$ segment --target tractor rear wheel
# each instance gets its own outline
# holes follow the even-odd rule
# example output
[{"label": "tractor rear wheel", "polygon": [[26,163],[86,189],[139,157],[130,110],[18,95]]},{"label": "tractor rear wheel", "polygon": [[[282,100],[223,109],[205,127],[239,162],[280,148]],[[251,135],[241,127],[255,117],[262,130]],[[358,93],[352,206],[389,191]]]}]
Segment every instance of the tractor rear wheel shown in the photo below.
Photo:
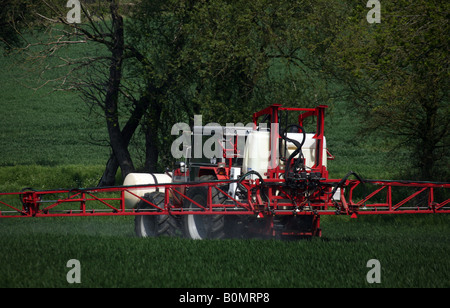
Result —
[{"label": "tractor rear wheel", "polygon": [[[135,232],[138,237],[151,237],[168,236],[173,237],[177,235],[178,228],[178,224],[177,220],[174,216],[168,215],[137,215],[135,218]],[[165,196],[164,193],[156,192],[148,194],[144,197],[147,201],[161,208],[165,207],[164,206],[164,200]],[[146,202],[141,200],[137,207],[137,212],[153,212],[157,209]]]},{"label": "tractor rear wheel", "polygon": [[[222,239],[226,237],[225,228],[225,219],[224,215],[185,215],[183,218],[183,229],[186,237],[192,239]],[[197,187],[192,187],[188,189],[187,196],[195,202],[204,207],[206,207],[207,203],[208,187],[202,186]],[[226,197],[216,189],[212,187],[212,200],[214,204],[221,204]],[[184,207],[185,209],[194,211],[200,208],[194,203],[186,200]],[[198,180],[201,182],[215,181],[217,179],[213,176],[203,176]]]}]

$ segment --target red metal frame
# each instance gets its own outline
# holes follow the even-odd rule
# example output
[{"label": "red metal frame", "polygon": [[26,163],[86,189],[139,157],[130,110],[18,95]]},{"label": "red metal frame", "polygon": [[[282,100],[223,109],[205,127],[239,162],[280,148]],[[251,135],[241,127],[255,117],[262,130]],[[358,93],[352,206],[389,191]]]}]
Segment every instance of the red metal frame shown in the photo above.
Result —
[{"label": "red metal frame", "polygon": [[[313,201],[295,200],[283,192],[284,186],[282,181],[269,181],[267,191],[269,202],[263,200],[259,180],[254,181],[248,180],[242,181],[242,185],[255,193],[250,193],[246,201],[233,198],[224,188],[233,181],[226,180],[192,184],[188,183],[170,183],[166,184],[69,190],[31,191],[16,193],[0,193],[0,205],[4,207],[0,212],[0,218],[27,217],[100,216],[143,215],[254,215],[261,214],[265,216],[288,215],[321,215],[358,214],[362,215],[377,214],[417,214],[450,213],[450,199],[437,200],[435,195],[438,190],[443,191],[450,188],[450,183],[405,182],[373,180],[362,183],[356,180],[347,180],[342,186],[340,194],[340,200],[333,200],[331,194],[331,187],[340,181],[332,180],[323,181],[321,189],[328,193]],[[157,189],[165,189],[165,200],[164,207],[159,207],[134,193],[137,188]],[[208,201],[206,206],[198,204],[180,191],[180,187],[186,188],[200,186],[208,188]],[[142,213],[135,209],[125,209],[125,193],[130,193],[155,208]],[[395,190],[404,187],[412,188],[416,191],[407,193],[400,201],[392,201]],[[367,186],[373,190],[362,198],[354,200],[354,190],[361,185]],[[213,204],[211,196],[212,189],[216,189],[227,200],[221,204]],[[184,201],[194,202],[198,207],[198,211],[188,210],[182,207]],[[375,200],[381,196],[383,201]],[[427,196],[419,200],[418,196]]]},{"label": "red metal frame", "polygon": [[[258,119],[263,116],[270,115],[272,124],[279,124],[279,111],[291,111],[299,113],[298,120],[299,125],[303,125],[304,120],[309,117],[316,117],[317,127],[314,137],[317,141],[316,162],[303,180],[298,181],[299,186],[295,188],[288,186],[282,175],[284,171],[274,163],[267,174],[267,179],[245,179],[239,182],[248,192],[245,198],[232,197],[227,190],[228,185],[238,180],[228,180],[233,161],[224,149],[224,159],[228,164],[221,162],[215,167],[205,167],[202,172],[215,174],[218,180],[201,183],[168,183],[152,185],[129,186],[67,190],[29,191],[10,193],[0,193],[0,218],[98,216],[151,215],[251,215],[255,217],[274,217],[284,215],[298,216],[303,215],[314,215],[313,227],[309,235],[320,235],[320,215],[357,215],[450,213],[450,198],[441,196],[449,196],[450,183],[442,183],[372,180],[351,180],[329,179],[327,170],[323,165],[324,125],[324,113],[327,106],[320,106],[316,108],[286,108],[279,105],[274,105],[254,114],[253,118],[254,126],[258,126]],[[155,189],[165,190],[164,207],[159,207],[134,193],[137,188]],[[149,204],[151,209],[143,211],[125,208],[125,196],[126,192]],[[187,192],[189,188],[199,186],[207,188],[207,204],[203,205],[197,203],[189,197]],[[271,143],[271,157],[277,157],[280,136],[277,130]],[[225,200],[222,204],[213,204],[212,189],[219,192]],[[333,189],[340,185],[339,198],[334,199],[332,195]],[[187,202],[195,204],[197,209],[187,209],[182,206]],[[359,198],[355,197],[357,189],[365,188],[366,192],[358,192]],[[185,175],[178,170],[173,174],[181,177]],[[260,232],[272,232],[270,226]],[[314,177],[318,173],[321,178]],[[274,223],[269,219],[268,224]]]},{"label": "red metal frame", "polygon": [[[321,105],[315,108],[300,108],[282,107],[283,105],[275,104],[253,114],[253,120],[254,130],[258,125],[258,119],[264,116],[271,116],[271,123],[274,124],[271,128],[279,131],[280,118],[279,120],[279,112],[284,111],[299,112],[298,123],[302,127],[306,118],[312,117],[316,117],[316,121],[317,125],[316,132],[313,138],[316,140],[316,160],[314,165],[311,169],[311,172],[318,172],[322,174],[322,177],[328,178],[328,173],[326,169],[323,165],[323,161],[325,158],[323,157],[324,131],[324,120],[325,110],[329,106]],[[272,135],[277,137],[271,139],[270,151],[271,150],[270,156],[272,160],[270,166],[277,166],[268,169],[268,178],[280,178],[280,176],[283,172],[274,160],[278,157],[279,149],[279,139],[281,138],[278,131],[272,133]]]}]

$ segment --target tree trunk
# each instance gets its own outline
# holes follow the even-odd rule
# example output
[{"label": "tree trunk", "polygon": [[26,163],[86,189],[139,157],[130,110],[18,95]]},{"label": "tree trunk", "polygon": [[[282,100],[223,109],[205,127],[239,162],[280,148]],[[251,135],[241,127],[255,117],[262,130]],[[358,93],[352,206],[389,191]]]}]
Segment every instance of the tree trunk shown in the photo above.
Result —
[{"label": "tree trunk", "polygon": [[111,154],[106,165],[105,170],[97,186],[100,187],[114,186],[115,182],[115,176],[119,167],[118,161],[117,160],[113,154]]},{"label": "tree trunk", "polygon": [[152,104],[149,111],[148,110],[145,134],[146,148],[146,152],[145,169],[151,172],[156,172],[159,154],[158,147],[158,139],[160,120],[162,110],[161,105],[157,103]]},{"label": "tree trunk", "polygon": [[424,125],[421,129],[420,135],[421,142],[419,142],[419,148],[416,153],[419,153],[420,174],[421,180],[431,180],[435,177],[433,176],[435,164],[435,153],[439,141],[437,125],[436,121],[438,108],[436,104],[432,101],[421,100],[421,103],[423,107],[425,117],[424,121]]},{"label": "tree trunk", "polygon": [[[150,100],[148,96],[144,96],[135,104],[135,108],[133,111],[124,128],[121,133],[124,144],[124,146],[128,147],[130,141],[135,132],[139,125],[142,118],[150,103]],[[106,165],[104,173],[97,187],[113,186],[115,183],[115,178],[119,165],[118,161],[113,153],[112,153]],[[149,87],[148,94],[153,91],[151,87]]]},{"label": "tree trunk", "polygon": [[118,6],[113,0],[110,5],[113,33],[113,43],[110,49],[112,56],[106,93],[105,98],[105,115],[110,142],[113,154],[117,162],[121,169],[123,178],[130,173],[134,171],[134,166],[129,152],[127,148],[127,143],[122,136],[119,123],[118,104],[121,80],[122,76],[122,69],[124,50],[124,33],[122,16],[119,15],[118,10]]}]

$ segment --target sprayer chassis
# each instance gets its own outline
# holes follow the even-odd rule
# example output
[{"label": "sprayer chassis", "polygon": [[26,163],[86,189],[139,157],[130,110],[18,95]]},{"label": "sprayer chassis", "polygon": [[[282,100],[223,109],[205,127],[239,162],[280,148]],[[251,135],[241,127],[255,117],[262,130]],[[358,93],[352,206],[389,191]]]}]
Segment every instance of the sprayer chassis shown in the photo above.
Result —
[{"label": "sprayer chassis", "polygon": [[[49,217],[71,217],[145,215],[169,215],[180,217],[187,215],[227,215],[248,216],[258,220],[267,220],[269,225],[264,232],[272,232],[277,217],[301,217],[307,215],[312,216],[312,226],[306,235],[320,235],[320,215],[350,215],[415,214],[450,213],[450,200],[448,194],[449,183],[376,180],[363,180],[352,172],[342,179],[329,179],[325,161],[324,117],[325,105],[313,109],[303,108],[285,108],[280,105],[273,105],[253,115],[254,130],[257,130],[259,118],[269,119],[272,129],[270,141],[270,154],[266,172],[251,180],[245,175],[237,179],[230,179],[230,170],[236,167],[236,160],[240,154],[235,147],[231,152],[224,147],[223,157],[217,164],[198,168],[194,181],[99,188],[36,191],[29,189],[13,193],[0,193],[0,218]],[[284,132],[280,132],[281,112],[294,112],[299,112],[297,128],[301,129],[306,118],[312,117],[316,118],[315,151],[313,165],[299,171],[293,167],[299,166],[292,157],[280,157],[286,163],[282,166],[278,160]],[[150,191],[161,191],[164,195],[164,203],[153,204],[146,196],[139,195],[137,191],[142,189]],[[202,204],[198,203],[188,194],[193,187],[202,187],[206,195],[206,202]],[[138,201],[146,203],[145,210],[126,207],[126,195],[136,197]],[[187,178],[188,171],[179,168],[172,173],[173,178]],[[231,184],[239,184],[241,194],[231,194],[229,188]],[[220,204],[214,203],[213,192],[220,195]],[[201,181],[203,175],[207,175],[217,180]],[[356,180],[348,180],[351,175],[356,175]],[[289,141],[284,134],[285,144]],[[188,203],[196,206],[187,207]]]}]

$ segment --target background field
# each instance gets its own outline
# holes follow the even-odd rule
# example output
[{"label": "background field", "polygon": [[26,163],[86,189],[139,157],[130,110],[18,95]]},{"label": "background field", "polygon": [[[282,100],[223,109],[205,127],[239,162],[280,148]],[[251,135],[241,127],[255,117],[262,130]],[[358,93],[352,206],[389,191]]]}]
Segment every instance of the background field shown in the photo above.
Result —
[{"label": "background field", "polygon": [[[67,264],[68,259],[80,259],[82,270],[81,287],[364,287],[450,287],[450,217],[446,215],[432,216],[360,217],[356,220],[345,217],[325,217],[322,222],[323,238],[297,242],[283,242],[268,240],[254,240],[194,241],[183,239],[139,239],[133,235],[133,217],[115,218],[92,218],[0,220],[0,287],[75,287],[66,282]],[[62,92],[50,93],[48,86],[36,91],[28,88],[36,85],[33,72],[23,71],[12,59],[1,56],[0,61],[0,111],[0,192],[17,191],[25,187],[40,189],[82,187],[95,186],[100,178],[109,153],[109,149],[91,143],[106,137],[102,120],[87,117],[86,107],[75,94]],[[329,163],[331,177],[340,178],[352,169],[367,178],[392,179],[403,176],[409,167],[405,154],[394,150],[394,144],[375,135],[362,138],[359,134],[358,117],[344,101],[327,111],[326,134],[330,151],[336,156],[336,160]],[[370,285],[366,282],[367,262],[370,258],[381,261],[382,284]]]}]

